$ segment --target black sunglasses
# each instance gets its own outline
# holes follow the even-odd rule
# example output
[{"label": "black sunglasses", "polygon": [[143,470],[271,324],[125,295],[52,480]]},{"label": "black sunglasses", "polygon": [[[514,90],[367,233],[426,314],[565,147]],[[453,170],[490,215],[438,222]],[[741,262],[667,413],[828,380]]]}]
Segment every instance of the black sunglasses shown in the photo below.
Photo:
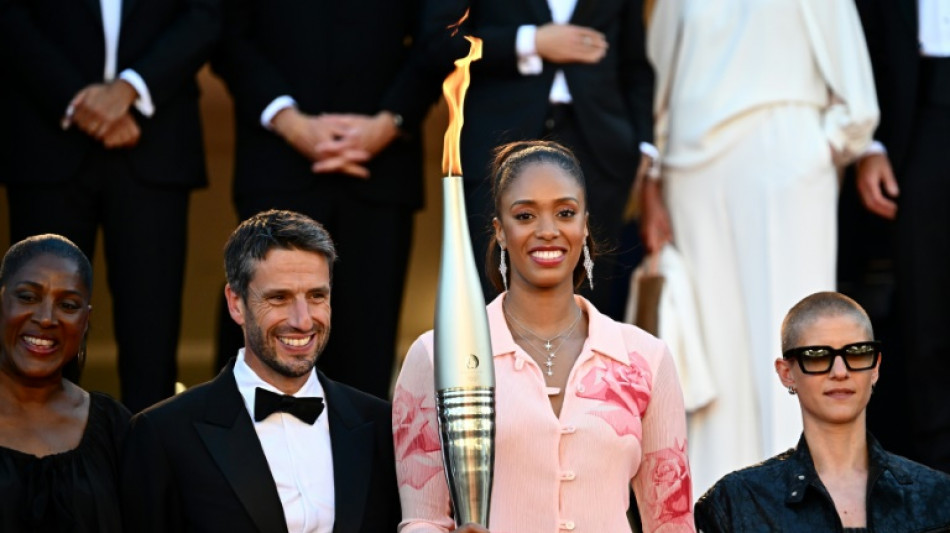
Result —
[{"label": "black sunglasses", "polygon": [[848,370],[855,371],[862,371],[874,368],[878,361],[881,351],[881,341],[864,341],[846,345],[840,349],[836,349],[829,346],[806,346],[789,349],[782,354],[785,359],[796,358],[803,373],[808,374],[823,374],[831,371],[836,356],[841,356]]}]

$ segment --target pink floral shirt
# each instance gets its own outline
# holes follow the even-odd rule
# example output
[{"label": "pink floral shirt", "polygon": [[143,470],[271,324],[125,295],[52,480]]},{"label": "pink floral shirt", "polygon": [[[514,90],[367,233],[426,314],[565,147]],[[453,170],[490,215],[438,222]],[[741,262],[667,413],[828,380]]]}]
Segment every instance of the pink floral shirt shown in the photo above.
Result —
[{"label": "pink floral shirt", "polygon": [[[585,298],[575,297],[589,317],[589,335],[569,377],[560,417],[554,415],[540,367],[512,338],[503,315],[500,296],[488,306],[496,379],[496,432],[494,481],[489,527],[493,533],[555,533],[562,530],[590,533],[630,532],[625,513],[629,505],[629,486],[633,487],[638,500],[645,532],[694,532],[683,399],[672,359],[664,343],[637,328],[616,322],[598,312]],[[451,531],[454,527],[441,457],[435,408],[432,359],[433,337],[430,330],[412,345],[398,379],[393,404],[393,427],[403,519],[399,530],[404,533],[420,531]]]}]

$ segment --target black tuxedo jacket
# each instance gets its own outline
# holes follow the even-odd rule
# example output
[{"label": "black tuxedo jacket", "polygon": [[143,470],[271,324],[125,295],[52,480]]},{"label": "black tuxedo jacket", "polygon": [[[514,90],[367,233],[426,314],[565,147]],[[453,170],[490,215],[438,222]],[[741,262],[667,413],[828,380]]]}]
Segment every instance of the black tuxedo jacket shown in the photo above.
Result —
[{"label": "black tuxedo jacket", "polygon": [[857,0],[856,4],[860,14],[872,63],[881,116],[880,124],[874,136],[883,143],[898,176],[902,174],[901,169],[911,141],[918,102],[919,69],[921,60],[918,37],[917,0]]},{"label": "black tuxedo jacket", "polygon": [[[440,79],[422,74],[410,51],[418,28],[419,0],[230,0],[225,7],[225,30],[219,47],[212,60],[212,68],[224,79],[234,99],[236,123],[235,195],[253,194],[259,191],[292,193],[316,186],[376,203],[404,205],[414,208],[421,206],[423,194],[420,125],[439,92]],[[261,113],[276,97],[284,95],[293,96],[302,112],[312,115],[324,113],[354,113],[372,115],[384,109],[403,116],[405,136],[398,138],[367,164],[372,176],[367,181],[340,175],[313,175],[310,162],[260,122]]]},{"label": "black tuxedo jacket", "polygon": [[[171,532],[274,533],[287,531],[281,502],[261,446],[234,379],[232,362],[214,379],[135,415],[125,449],[121,485],[123,521],[128,532]],[[391,430],[391,411],[388,403],[318,375],[326,395],[330,432],[334,468],[335,512],[334,533],[393,533],[400,517]]]},{"label": "black tuxedo jacket", "polygon": [[547,0],[439,0],[429,3],[426,31],[445,36],[444,28],[457,19],[470,7],[470,16],[448,45],[429,44],[430,52],[443,55],[436,62],[444,64],[467,53],[468,45],[462,38],[462,34],[471,34],[484,40],[483,59],[472,63],[470,88],[465,103],[465,122],[462,132],[462,167],[467,179],[483,179],[492,148],[504,142],[538,138],[542,135],[549,104],[548,97],[556,69],[563,69],[572,97],[576,120],[580,129],[601,165],[611,178],[621,182],[632,182],[640,157],[639,142],[652,142],[654,74],[645,54],[642,0],[579,0],[569,23],[593,28],[605,34],[609,45],[607,55],[597,64],[544,64],[541,75],[522,75],[517,69],[516,34],[520,25],[541,25],[552,22]]},{"label": "black tuxedo jacket", "polygon": [[[0,144],[0,180],[9,183],[61,183],[73,176],[90,150],[104,150],[101,144],[74,127],[64,132],[59,124],[70,101],[81,88],[103,80],[105,49],[100,0],[0,0],[0,60],[4,74],[0,89],[0,133],[5,141]],[[126,68],[133,68],[147,84],[157,112],[150,118],[144,118],[132,109],[142,134],[137,146],[126,151],[137,179],[152,183],[196,187],[206,183],[195,74],[208,57],[220,28],[219,0],[122,0],[121,21],[116,75]]]}]

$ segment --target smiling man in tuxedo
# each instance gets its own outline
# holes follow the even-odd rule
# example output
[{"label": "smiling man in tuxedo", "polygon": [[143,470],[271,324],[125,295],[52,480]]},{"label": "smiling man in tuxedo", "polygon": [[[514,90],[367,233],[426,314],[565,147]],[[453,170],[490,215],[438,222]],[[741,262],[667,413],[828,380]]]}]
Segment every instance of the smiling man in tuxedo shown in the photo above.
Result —
[{"label": "smiling man in tuxedo", "polygon": [[238,226],[226,245],[227,302],[231,316],[244,330],[245,346],[216,378],[136,415],[127,443],[122,479],[123,516],[126,530],[139,532],[196,531],[320,533],[395,532],[399,511],[390,425],[390,407],[386,402],[326,378],[313,367],[330,334],[332,265],[337,253],[328,233],[314,220],[293,212],[271,210],[254,216]]}]

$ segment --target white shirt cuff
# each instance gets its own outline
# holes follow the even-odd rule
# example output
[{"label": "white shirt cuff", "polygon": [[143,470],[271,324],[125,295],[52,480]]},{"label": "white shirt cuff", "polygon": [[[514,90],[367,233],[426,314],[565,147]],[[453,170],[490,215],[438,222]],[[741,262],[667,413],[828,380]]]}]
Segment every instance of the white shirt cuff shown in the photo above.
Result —
[{"label": "white shirt cuff", "polygon": [[523,25],[518,28],[516,36],[516,52],[518,59],[517,66],[520,73],[525,76],[532,75],[539,75],[543,70],[543,63],[541,58],[537,53],[535,40],[537,29],[536,25]]},{"label": "white shirt cuff", "polygon": [[290,95],[283,95],[274,99],[263,111],[260,118],[262,127],[268,130],[272,130],[272,120],[280,111],[289,107],[295,107],[297,103]]},{"label": "white shirt cuff", "polygon": [[143,78],[135,71],[131,69],[125,69],[120,73],[119,78],[129,83],[135,89],[139,97],[135,100],[134,105],[139,112],[144,116],[149,118],[153,116],[155,112],[155,108],[153,103],[147,86]]},{"label": "white shirt cuff", "polygon": [[641,142],[639,145],[639,149],[641,153],[649,157],[654,160],[658,160],[660,155],[658,150],[653,144],[645,142]]},{"label": "white shirt cuff", "polygon": [[880,154],[886,155],[887,153],[886,147],[878,140],[872,140],[864,151],[861,156],[863,157],[871,155]]}]

